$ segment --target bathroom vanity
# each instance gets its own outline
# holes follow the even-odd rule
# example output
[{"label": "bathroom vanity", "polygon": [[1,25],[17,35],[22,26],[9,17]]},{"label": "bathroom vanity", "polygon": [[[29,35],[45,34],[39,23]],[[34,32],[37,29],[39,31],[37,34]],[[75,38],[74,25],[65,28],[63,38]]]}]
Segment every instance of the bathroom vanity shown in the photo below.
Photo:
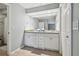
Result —
[{"label": "bathroom vanity", "polygon": [[26,31],[25,29],[24,40],[24,46],[27,46],[36,48],[43,49],[54,50],[58,51],[59,49],[59,33],[54,31],[55,32],[43,31],[45,32],[32,31]]}]

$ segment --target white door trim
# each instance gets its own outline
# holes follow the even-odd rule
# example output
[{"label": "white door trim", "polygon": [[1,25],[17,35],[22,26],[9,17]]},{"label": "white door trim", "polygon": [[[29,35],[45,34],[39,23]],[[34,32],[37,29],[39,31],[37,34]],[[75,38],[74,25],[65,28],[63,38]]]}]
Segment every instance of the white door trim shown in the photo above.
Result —
[{"label": "white door trim", "polygon": [[9,34],[10,30],[9,28],[10,26],[10,22],[9,13],[10,11],[9,10],[10,4],[6,3],[2,3],[7,6],[7,18],[8,24],[7,28],[8,26],[7,36],[8,40],[7,38],[7,52],[8,56],[10,51],[9,52],[10,49],[8,48],[12,48],[8,45],[12,45],[10,43],[10,38]]}]

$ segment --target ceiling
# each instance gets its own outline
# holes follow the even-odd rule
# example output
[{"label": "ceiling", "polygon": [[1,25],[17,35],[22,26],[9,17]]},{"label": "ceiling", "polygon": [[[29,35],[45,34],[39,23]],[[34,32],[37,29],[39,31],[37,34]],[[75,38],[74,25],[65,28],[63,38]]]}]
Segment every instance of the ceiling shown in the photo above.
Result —
[{"label": "ceiling", "polygon": [[37,7],[49,4],[50,3],[20,3],[20,5],[26,9]]}]

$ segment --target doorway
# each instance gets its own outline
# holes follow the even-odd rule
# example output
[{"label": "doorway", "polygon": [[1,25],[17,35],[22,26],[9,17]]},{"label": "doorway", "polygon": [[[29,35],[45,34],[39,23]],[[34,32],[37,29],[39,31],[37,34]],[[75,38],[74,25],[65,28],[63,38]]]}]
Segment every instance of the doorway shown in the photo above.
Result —
[{"label": "doorway", "polygon": [[7,5],[0,3],[0,56],[6,56],[7,54],[7,44],[8,34],[7,36],[8,32],[8,25],[7,12]]}]

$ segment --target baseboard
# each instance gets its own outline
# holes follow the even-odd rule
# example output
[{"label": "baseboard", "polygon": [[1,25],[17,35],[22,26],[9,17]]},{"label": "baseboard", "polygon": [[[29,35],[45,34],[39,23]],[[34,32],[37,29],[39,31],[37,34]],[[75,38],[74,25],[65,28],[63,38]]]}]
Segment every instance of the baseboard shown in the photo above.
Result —
[{"label": "baseboard", "polygon": [[25,46],[23,45],[19,48],[23,48]]},{"label": "baseboard", "polygon": [[21,49],[22,48],[17,48],[17,49],[11,52],[7,52],[9,56],[10,56],[16,52],[17,51]]},{"label": "baseboard", "polygon": [[23,45],[19,48],[18,48],[15,50],[11,52],[7,52],[8,55],[10,56],[16,52],[17,51],[24,47],[24,45]]}]

